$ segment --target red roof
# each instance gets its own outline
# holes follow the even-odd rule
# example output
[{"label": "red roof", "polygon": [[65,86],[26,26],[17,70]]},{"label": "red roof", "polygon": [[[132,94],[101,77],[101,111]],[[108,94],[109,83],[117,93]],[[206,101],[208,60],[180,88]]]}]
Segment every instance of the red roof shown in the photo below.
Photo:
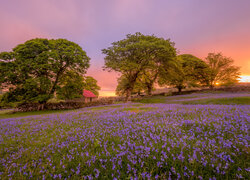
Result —
[{"label": "red roof", "polygon": [[83,90],[83,96],[85,97],[92,98],[90,97],[95,98],[96,96],[96,95],[90,91],[86,90]]}]

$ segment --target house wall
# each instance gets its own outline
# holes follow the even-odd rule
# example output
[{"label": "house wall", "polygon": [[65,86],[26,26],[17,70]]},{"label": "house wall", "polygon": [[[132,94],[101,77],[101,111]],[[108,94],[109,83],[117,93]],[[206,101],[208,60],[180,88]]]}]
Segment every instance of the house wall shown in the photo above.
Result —
[{"label": "house wall", "polygon": [[84,101],[85,103],[92,102],[96,101],[98,99],[96,98],[86,98],[85,96]]},{"label": "house wall", "polygon": [[70,102],[70,101],[83,102],[85,103],[92,102],[96,101],[98,98],[89,98],[84,97],[75,99],[71,100],[67,100]]}]

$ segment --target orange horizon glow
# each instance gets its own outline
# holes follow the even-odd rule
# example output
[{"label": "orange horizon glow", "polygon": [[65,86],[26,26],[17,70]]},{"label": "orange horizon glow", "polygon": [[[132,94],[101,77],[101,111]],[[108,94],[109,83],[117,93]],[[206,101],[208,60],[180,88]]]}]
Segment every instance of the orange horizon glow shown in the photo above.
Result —
[{"label": "orange horizon glow", "polygon": [[95,78],[102,89],[99,96],[115,96],[115,90],[119,74],[114,72],[102,71],[104,64],[104,55],[101,50],[110,47],[112,42],[115,42],[125,38],[127,34],[133,34],[136,32],[140,32],[145,35],[154,35],[165,39],[169,39],[173,42],[179,54],[191,54],[199,58],[204,60],[208,53],[217,53],[221,52],[224,56],[233,58],[235,66],[239,66],[242,74],[238,82],[250,82],[250,36],[249,32],[250,26],[250,0],[234,1],[236,0],[204,1],[191,0],[187,1],[168,1],[164,0],[154,1],[144,0],[96,1],[82,1],[74,0],[68,1],[52,0],[39,0],[35,1],[29,0],[23,1],[13,0],[11,1],[1,1],[0,12],[0,20],[1,24],[0,33],[0,52],[9,51],[17,45],[34,38],[44,38],[53,39],[64,38],[76,43],[84,50],[91,59],[87,75]]},{"label": "orange horizon glow", "polygon": [[116,96],[115,91],[109,90],[111,91],[99,91],[99,97],[115,97]]},{"label": "orange horizon glow", "polygon": [[241,75],[239,81],[240,82],[250,82],[250,75]]},{"label": "orange horizon glow", "polygon": [[[106,90],[102,91],[103,90],[99,91],[99,97],[113,97],[118,96],[116,95],[114,89],[113,91],[111,90]],[[250,82],[250,75],[241,75],[239,81],[241,83],[245,83]],[[220,84],[215,84],[218,85]]]}]

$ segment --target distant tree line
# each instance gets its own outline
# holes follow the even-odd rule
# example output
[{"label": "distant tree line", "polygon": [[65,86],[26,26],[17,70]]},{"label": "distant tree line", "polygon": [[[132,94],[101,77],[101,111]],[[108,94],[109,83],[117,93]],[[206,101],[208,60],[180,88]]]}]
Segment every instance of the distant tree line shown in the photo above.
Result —
[{"label": "distant tree line", "polygon": [[159,38],[153,35],[144,35],[140,33],[133,34],[128,34],[125,39],[112,43],[112,46],[102,50],[103,54],[105,54],[105,64],[104,69],[110,71],[115,71],[120,73],[121,75],[118,80],[118,85],[115,92],[119,95],[125,95],[129,101],[132,93],[140,94],[143,92],[151,95],[156,85],[163,86],[168,85],[177,88],[180,93],[185,87],[202,87],[206,86],[212,89],[217,84],[224,85],[228,85],[236,82],[239,77],[239,67],[234,66],[231,58],[223,56],[221,53],[209,53],[205,60],[202,60],[190,54],[177,55],[175,44],[168,39]]},{"label": "distant tree line", "polygon": [[[101,51],[105,56],[105,61],[104,70],[113,71],[120,73],[116,90],[117,95],[126,96],[126,100],[130,100],[132,93],[140,94],[145,93],[151,95],[156,85],[161,86],[171,86],[177,88],[180,93],[185,87],[197,87],[206,86],[213,88],[217,83],[222,84],[231,84],[237,82],[239,75],[239,67],[234,66],[232,59],[224,56],[220,53],[209,53],[204,61],[192,55],[188,54],[177,55],[177,51],[174,43],[168,39],[160,38],[153,35],[144,35],[138,32],[134,34],[128,34],[125,39],[111,43],[113,45]],[[67,100],[81,97],[83,89],[90,90],[97,95],[100,88],[94,78],[89,76],[85,76],[86,72],[90,65],[89,63],[90,59],[78,44],[64,39],[43,39],[37,38],[25,42],[16,46],[11,52],[4,52],[0,53],[0,89],[9,89],[1,98],[1,102],[37,102],[43,105],[56,95],[57,98]]]}]

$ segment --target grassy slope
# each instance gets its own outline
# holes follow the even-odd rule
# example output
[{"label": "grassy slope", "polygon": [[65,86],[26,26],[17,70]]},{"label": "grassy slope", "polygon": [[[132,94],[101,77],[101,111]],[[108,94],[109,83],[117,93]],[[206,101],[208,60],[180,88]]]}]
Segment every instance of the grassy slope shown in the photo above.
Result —
[{"label": "grassy slope", "polygon": [[162,96],[151,96],[153,97],[149,97],[138,100],[135,100],[135,102],[142,103],[147,103],[145,104],[149,103],[151,104],[152,103],[166,103],[166,97]]},{"label": "grassy slope", "polygon": [[[189,100],[188,101],[188,97],[181,97],[181,98],[177,96],[176,98],[171,98],[173,97],[167,99],[166,97],[162,96],[153,96],[153,97],[142,99],[135,102],[146,103],[157,103],[176,104],[215,104],[228,105],[232,104],[241,105],[250,105],[250,97],[246,96],[247,97],[242,97],[224,98],[211,98],[196,100]],[[187,99],[186,101],[174,101],[181,99]],[[192,98],[194,97],[189,97]]]},{"label": "grassy slope", "polygon": [[58,113],[62,113],[67,111],[71,111],[69,110],[48,110],[40,111],[24,112],[19,112],[13,113],[12,110],[3,110],[1,111],[0,112],[0,119],[10,118],[21,117],[35,115],[41,115],[45,114]]},{"label": "grassy slope", "polygon": [[[200,97],[197,95],[193,96],[189,96],[185,97],[175,96],[170,97],[158,96],[153,96],[148,98],[144,98],[140,100],[135,101],[135,102],[149,104],[157,103],[174,104],[215,104],[228,105],[232,104],[241,105],[250,105],[250,98],[249,96],[245,97],[223,98],[211,98],[196,100],[189,100],[187,99],[190,98]],[[26,112],[22,112],[12,113],[11,110],[3,110],[1,111],[0,112],[0,119],[9,118],[21,117],[25,116],[36,115],[48,114],[55,113],[62,113],[70,110],[50,110],[40,111]],[[91,108],[93,111],[102,109],[106,109],[118,107],[120,106],[118,105],[114,106],[95,107]],[[181,99],[186,99],[188,100],[183,101],[175,101]],[[138,104],[134,106],[139,106],[139,104]]]},{"label": "grassy slope", "polygon": [[[23,112],[17,112],[13,113],[13,110],[1,110],[0,113],[0,119],[12,118],[21,117],[29,116],[34,115],[53,114],[51,113],[62,113],[72,111],[78,111],[78,109],[74,110],[49,110],[39,111]],[[93,112],[105,109],[111,109],[119,107],[121,107],[121,105],[111,105],[109,106],[104,106],[92,107],[89,109],[93,111]],[[133,107],[141,106],[141,104],[134,104]]]},{"label": "grassy slope", "polygon": [[250,105],[250,97],[236,97],[232,98],[217,98],[215,99],[211,98],[198,100],[190,101],[183,101],[182,104],[213,104],[230,105]]},{"label": "grassy slope", "polygon": [[[82,113],[58,118],[46,121],[36,118],[24,122],[19,124],[9,124],[15,131],[10,133],[7,124],[3,132],[3,140],[0,146],[0,158],[9,160],[7,165],[0,168],[3,173],[2,177],[7,177],[10,171],[14,173],[16,179],[39,179],[43,173],[46,179],[52,179],[49,174],[61,175],[65,178],[74,179],[78,179],[82,175],[97,174],[95,168],[101,170],[99,179],[113,179],[110,173],[117,173],[117,169],[121,174],[120,179],[129,179],[130,174],[126,168],[116,165],[120,162],[125,167],[129,164],[131,166],[137,170],[138,174],[142,174],[145,170],[149,169],[154,176],[158,174],[162,176],[158,179],[166,179],[164,172],[170,172],[170,168],[181,173],[183,179],[198,179],[199,174],[207,179],[214,176],[218,179],[236,179],[236,174],[241,173],[246,179],[248,165],[247,146],[244,146],[242,142],[247,137],[247,130],[241,128],[235,122],[240,122],[245,123],[246,119],[234,114],[239,112],[233,108],[229,111],[225,110],[207,109],[205,115],[203,109],[198,110],[190,108],[173,109],[174,113],[169,112],[167,108],[163,111],[144,114],[133,114],[121,113],[115,112],[116,116],[110,116],[108,110],[117,107],[121,107],[124,111],[139,112],[145,112],[155,107],[143,107],[145,104],[129,104],[129,106],[124,105],[92,107],[88,109],[94,112],[87,114]],[[230,167],[224,170],[227,175],[215,174],[216,167],[225,166],[226,161]],[[191,178],[183,177],[184,168],[186,165],[189,170],[194,171],[195,177]],[[167,163],[160,167],[157,163],[166,160],[161,160],[164,156],[161,152],[165,152]],[[235,163],[230,163],[228,159],[220,155],[223,153],[233,159]],[[198,122],[205,117],[210,120],[208,124]],[[143,169],[137,159],[141,158],[145,163]],[[152,97],[154,102],[167,97]],[[136,165],[131,159],[131,154],[136,157]],[[100,160],[106,160],[105,167],[101,166]],[[163,122],[161,117],[168,118],[168,123]],[[23,174],[29,172],[33,172],[33,177]],[[228,147],[228,142],[233,142],[234,147]],[[81,169],[79,176],[77,172],[78,165]],[[208,163],[204,168],[202,159]],[[228,123],[217,123],[223,119]],[[176,126],[177,121],[185,123]],[[218,157],[213,162],[209,161],[214,157]],[[28,115],[35,115],[34,112],[29,112]],[[173,175],[173,179],[177,179],[177,175]],[[243,170],[238,172],[238,166]],[[100,112],[104,116],[97,116]],[[92,157],[95,157],[95,161],[91,161]],[[46,171],[41,172],[43,166]],[[238,136],[243,140],[238,141]],[[227,118],[225,118],[225,112],[227,112]],[[145,157],[145,153],[148,153],[148,157]],[[38,167],[35,163],[41,163]],[[134,148],[140,147],[139,151]],[[205,155],[200,157],[201,152]],[[101,112],[107,109],[106,113]],[[124,155],[117,152],[124,152]],[[138,179],[143,179],[140,175]],[[212,164],[216,166],[213,169]],[[42,111],[39,113],[47,113]]]}]

